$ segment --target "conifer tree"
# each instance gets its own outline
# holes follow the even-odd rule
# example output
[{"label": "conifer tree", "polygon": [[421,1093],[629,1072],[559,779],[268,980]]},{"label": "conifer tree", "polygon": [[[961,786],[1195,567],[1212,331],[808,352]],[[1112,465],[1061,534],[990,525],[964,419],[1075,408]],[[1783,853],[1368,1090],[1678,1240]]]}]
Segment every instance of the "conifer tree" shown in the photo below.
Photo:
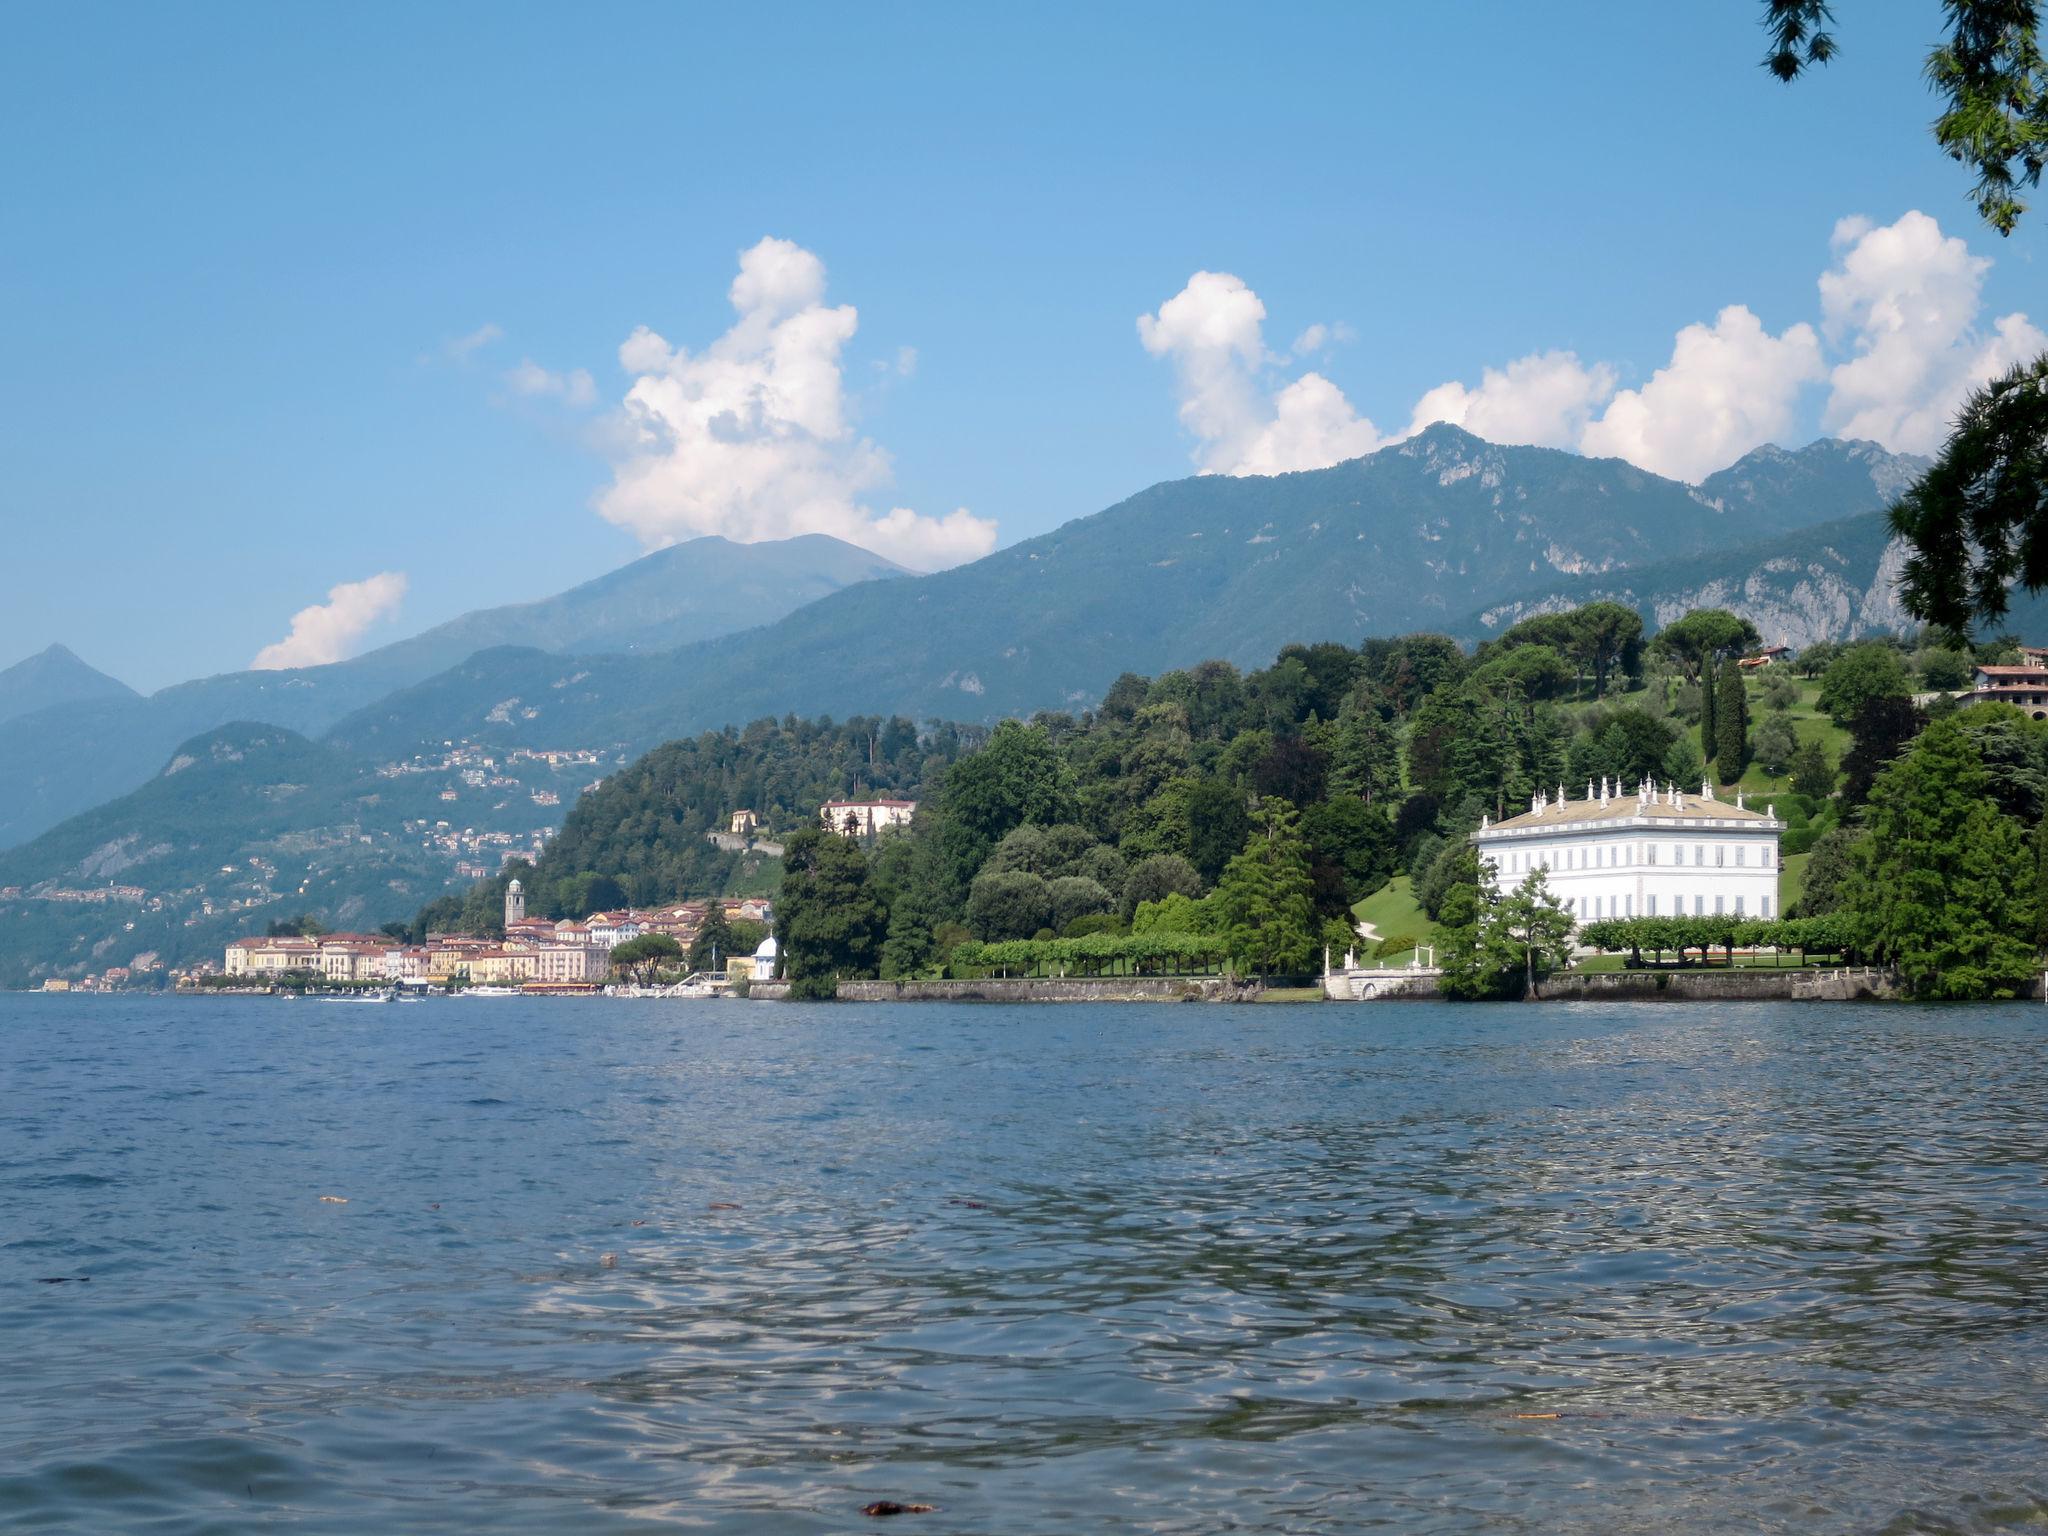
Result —
[{"label": "conifer tree", "polygon": [[1235,963],[1258,974],[1303,973],[1314,967],[1322,929],[1315,907],[1308,846],[1298,831],[1296,813],[1284,800],[1265,798],[1253,810],[1253,830],[1244,850],[1228,863],[1213,895],[1225,938]]},{"label": "conifer tree", "polygon": [[1715,752],[1720,779],[1724,783],[1738,782],[1747,766],[1749,753],[1747,693],[1745,681],[1739,667],[1725,662],[1720,668],[1715,715]]},{"label": "conifer tree", "polygon": [[1981,759],[1967,734],[1950,718],[1932,722],[1909,751],[1876,777],[1869,797],[1868,835],[1856,847],[1843,898],[1858,948],[1897,969],[1909,994],[1919,998],[1957,999],[2012,997],[2037,969],[2035,870],[2020,824],[1996,808]]},{"label": "conifer tree", "polygon": [[1717,726],[1717,662],[1710,654],[1703,663],[1700,681],[1701,711],[1700,726],[1700,740],[1703,759],[1710,760],[1717,754],[1719,745]]}]

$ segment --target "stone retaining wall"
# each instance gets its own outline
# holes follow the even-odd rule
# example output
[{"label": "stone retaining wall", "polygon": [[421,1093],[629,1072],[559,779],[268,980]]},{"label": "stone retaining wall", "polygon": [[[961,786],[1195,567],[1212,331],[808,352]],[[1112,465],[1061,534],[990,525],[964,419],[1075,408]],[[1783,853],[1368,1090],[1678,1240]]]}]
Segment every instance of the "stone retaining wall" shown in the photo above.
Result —
[{"label": "stone retaining wall", "polygon": [[1574,973],[1559,974],[1542,983],[1538,991],[1543,1001],[1711,1001],[1891,999],[1898,995],[1887,973],[1875,970],[1807,970],[1789,968],[1715,971],[1671,970]]}]

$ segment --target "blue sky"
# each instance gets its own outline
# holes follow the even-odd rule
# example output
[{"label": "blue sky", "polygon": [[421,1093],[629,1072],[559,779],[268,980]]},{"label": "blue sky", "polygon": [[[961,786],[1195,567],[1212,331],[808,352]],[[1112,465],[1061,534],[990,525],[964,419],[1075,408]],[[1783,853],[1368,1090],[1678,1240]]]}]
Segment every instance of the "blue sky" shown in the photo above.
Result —
[{"label": "blue sky", "polygon": [[[1430,392],[1458,384],[1474,429],[1618,452],[1688,476],[1724,445],[1805,440],[1832,426],[1924,440],[1969,367],[2048,324],[2037,272],[2042,218],[2003,242],[1975,223],[1962,174],[1932,147],[1919,64],[1939,18],[1934,0],[1843,7],[1839,61],[1790,90],[1764,76],[1753,7],[1560,5],[707,8],[673,6],[16,8],[0,75],[0,509],[9,557],[0,664],[57,640],[142,688],[245,665],[337,584],[403,576],[357,598],[378,620],[308,644],[346,652],[483,605],[545,595],[706,524],[771,532],[792,485],[828,519],[968,513],[948,530],[899,520],[890,551],[941,560],[1031,535],[1195,468],[1293,467],[1400,435]],[[760,325],[856,310],[815,353],[838,436],[744,494],[718,486],[775,455],[716,424],[665,448],[629,440],[628,388],[652,407],[735,325],[734,276],[767,236],[755,273]],[[1723,387],[1746,403],[1722,438],[1693,436],[1687,405]],[[1893,282],[1938,313],[1907,335],[1880,335]],[[1485,370],[1537,359],[1475,405]],[[619,350],[640,326],[657,332],[628,372]]]}]

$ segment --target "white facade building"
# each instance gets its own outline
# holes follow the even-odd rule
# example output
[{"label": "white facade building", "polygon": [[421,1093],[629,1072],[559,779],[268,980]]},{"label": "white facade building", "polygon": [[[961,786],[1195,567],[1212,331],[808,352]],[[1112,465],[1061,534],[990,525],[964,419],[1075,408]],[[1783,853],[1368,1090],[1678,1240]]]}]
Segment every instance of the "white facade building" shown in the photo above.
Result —
[{"label": "white facade building", "polygon": [[829,801],[820,807],[820,823],[827,829],[851,836],[871,837],[886,829],[908,826],[916,811],[918,802],[898,799],[878,799],[865,801]]},{"label": "white facade building", "polygon": [[1548,886],[1580,923],[1637,917],[1723,915],[1770,919],[1783,916],[1778,907],[1780,821],[1773,814],[1715,800],[1706,784],[1697,796],[1666,785],[1644,784],[1631,794],[1605,784],[1589,785],[1585,800],[1568,801],[1560,785],[1556,797],[1535,796],[1529,811],[1495,824],[1486,820],[1472,836],[1483,870],[1498,890],[1512,889],[1534,869],[1545,869]]}]

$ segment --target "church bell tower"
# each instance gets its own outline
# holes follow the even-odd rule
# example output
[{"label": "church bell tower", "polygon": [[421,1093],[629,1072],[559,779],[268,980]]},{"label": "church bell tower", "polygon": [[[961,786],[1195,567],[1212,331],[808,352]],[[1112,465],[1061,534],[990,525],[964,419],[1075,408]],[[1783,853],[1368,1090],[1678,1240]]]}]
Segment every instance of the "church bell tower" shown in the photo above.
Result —
[{"label": "church bell tower", "polygon": [[505,926],[509,929],[514,925],[524,920],[526,911],[524,891],[521,881],[515,877],[508,884],[505,895],[504,918]]}]

